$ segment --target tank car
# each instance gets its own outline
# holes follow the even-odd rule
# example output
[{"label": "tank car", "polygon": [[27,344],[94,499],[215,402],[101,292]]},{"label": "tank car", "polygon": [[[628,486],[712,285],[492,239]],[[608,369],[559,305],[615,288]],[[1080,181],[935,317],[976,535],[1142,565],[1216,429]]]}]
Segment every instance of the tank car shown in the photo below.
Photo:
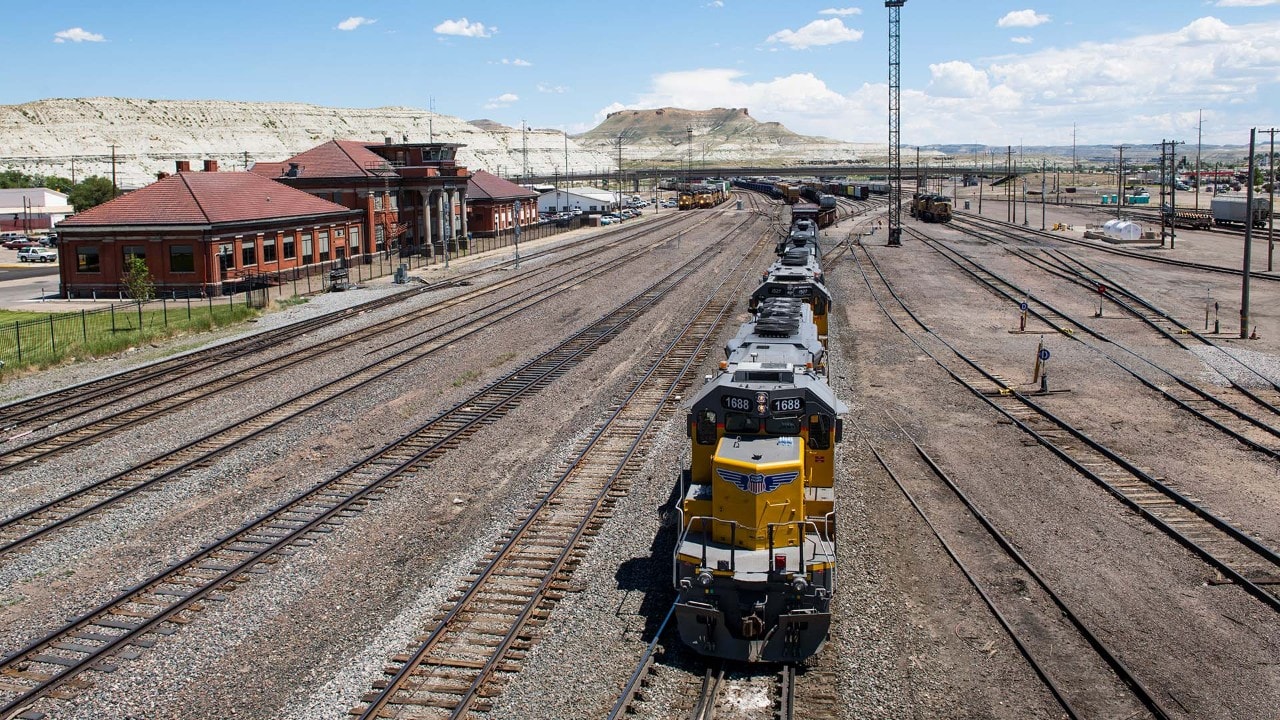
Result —
[{"label": "tank car", "polygon": [[834,450],[842,435],[841,415],[848,411],[825,381],[825,347],[818,341],[811,308],[794,298],[766,298],[757,307],[757,313],[726,347],[726,360],[693,399],[686,425],[692,448],[690,467],[682,474],[678,507],[680,530],[673,561],[673,579],[678,595],[675,615],[681,640],[701,654],[744,661],[797,662],[819,651],[827,638],[831,620],[830,600],[835,588],[836,538]]}]

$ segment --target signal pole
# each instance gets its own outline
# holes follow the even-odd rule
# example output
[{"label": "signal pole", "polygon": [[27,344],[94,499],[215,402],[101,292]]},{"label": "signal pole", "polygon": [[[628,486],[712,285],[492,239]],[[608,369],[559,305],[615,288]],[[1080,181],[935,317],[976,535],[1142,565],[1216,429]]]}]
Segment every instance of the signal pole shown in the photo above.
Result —
[{"label": "signal pole", "polygon": [[900,12],[907,0],[885,0],[885,6],[889,11],[889,126],[890,130],[889,145],[889,161],[891,180],[890,188],[891,200],[889,208],[888,247],[901,247],[901,189],[902,181],[900,149]]},{"label": "signal pole", "polygon": [[1123,153],[1128,146],[1122,144],[1113,148],[1119,150],[1118,183],[1117,208],[1117,219],[1121,219],[1121,210],[1124,203],[1124,176]]}]

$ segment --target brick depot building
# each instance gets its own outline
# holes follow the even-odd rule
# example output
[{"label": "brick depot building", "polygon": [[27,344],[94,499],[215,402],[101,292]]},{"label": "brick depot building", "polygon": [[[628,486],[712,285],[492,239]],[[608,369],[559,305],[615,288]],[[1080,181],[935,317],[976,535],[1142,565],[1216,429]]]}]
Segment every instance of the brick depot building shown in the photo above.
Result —
[{"label": "brick depot building", "polygon": [[364,213],[366,232],[372,238],[374,250],[396,250],[434,256],[446,252],[455,253],[464,246],[468,236],[467,197],[469,174],[466,167],[456,164],[456,151],[464,145],[453,143],[397,143],[387,137],[382,144],[348,140],[332,140],[280,162],[260,162],[251,167],[251,172]]},{"label": "brick depot building", "polygon": [[352,209],[250,172],[217,172],[216,162],[206,161],[205,172],[190,172],[188,162],[178,161],[178,173],[71,217],[56,226],[60,237],[60,280],[65,297],[89,297],[95,293],[114,295],[122,289],[122,276],[131,257],[145,259],[159,295],[222,294],[224,290],[239,289],[259,277],[270,283],[277,273],[374,252],[373,241],[365,230],[366,212]]}]

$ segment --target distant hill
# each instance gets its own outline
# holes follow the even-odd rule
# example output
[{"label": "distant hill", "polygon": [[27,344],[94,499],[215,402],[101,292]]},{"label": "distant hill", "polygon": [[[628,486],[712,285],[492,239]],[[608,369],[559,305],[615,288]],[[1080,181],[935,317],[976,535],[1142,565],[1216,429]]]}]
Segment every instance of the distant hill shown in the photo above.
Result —
[{"label": "distant hill", "polygon": [[[280,161],[333,138],[380,142],[384,139],[462,143],[458,161],[468,167],[512,176],[523,171],[526,146],[530,173],[548,173],[565,162],[565,135],[557,130],[531,130],[523,136],[520,130],[485,121],[479,126],[454,117],[412,107],[338,108],[296,103],[110,98],[46,99],[19,105],[0,106],[0,167],[32,174],[71,176],[74,171],[78,179],[93,174],[111,177],[111,156],[114,145],[117,178],[123,187],[138,187],[154,180],[156,171],[173,172],[175,160],[188,159],[198,168],[202,159],[216,159],[223,169],[240,169],[257,161]],[[579,171],[609,164],[608,157],[569,142],[569,164]]]},{"label": "distant hill", "polygon": [[[777,122],[760,122],[750,116],[747,108],[721,108],[699,111],[669,108],[628,110],[612,113],[598,127],[574,137],[584,147],[616,158],[618,137],[622,136],[622,151],[624,162],[650,163],[663,166],[682,167],[692,161],[694,168],[705,165],[786,164],[812,162],[854,162],[869,154],[885,154],[884,145],[847,143],[826,138],[798,135]],[[688,145],[692,129],[692,156]]]}]

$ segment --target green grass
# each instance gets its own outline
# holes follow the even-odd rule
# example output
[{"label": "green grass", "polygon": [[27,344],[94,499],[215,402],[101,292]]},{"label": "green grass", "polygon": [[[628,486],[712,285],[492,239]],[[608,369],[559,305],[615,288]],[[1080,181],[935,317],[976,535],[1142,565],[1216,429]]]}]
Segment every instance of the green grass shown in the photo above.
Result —
[{"label": "green grass", "polygon": [[178,336],[204,332],[245,321],[258,316],[260,311],[247,307],[242,302],[229,305],[224,301],[213,304],[194,302],[189,307],[184,302],[170,302],[166,308],[145,309],[140,313],[132,306],[117,307],[115,313],[46,313],[0,310],[0,355],[6,374],[15,370],[44,368],[70,361],[112,356],[129,348]]}]

